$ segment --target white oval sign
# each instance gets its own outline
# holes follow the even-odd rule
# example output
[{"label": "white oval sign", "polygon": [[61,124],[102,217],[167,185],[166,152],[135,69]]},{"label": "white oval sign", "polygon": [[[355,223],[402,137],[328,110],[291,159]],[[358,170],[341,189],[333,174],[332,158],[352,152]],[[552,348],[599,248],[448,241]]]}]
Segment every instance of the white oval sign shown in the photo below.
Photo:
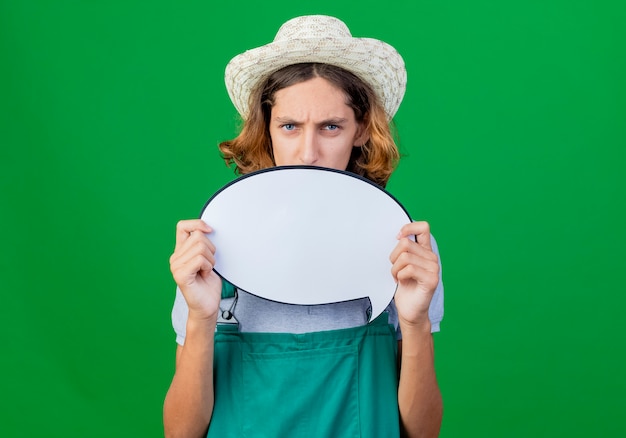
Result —
[{"label": "white oval sign", "polygon": [[394,296],[396,285],[390,272],[391,264],[388,257],[397,243],[397,235],[403,225],[410,222],[409,214],[390,194],[367,180],[350,173],[310,166],[282,166],[256,172],[241,177],[221,189],[205,205],[200,217],[215,230],[209,237],[217,248],[215,270],[220,276],[242,290],[263,298],[284,303],[306,305],[333,303],[368,297],[372,307],[371,320],[383,312]]}]

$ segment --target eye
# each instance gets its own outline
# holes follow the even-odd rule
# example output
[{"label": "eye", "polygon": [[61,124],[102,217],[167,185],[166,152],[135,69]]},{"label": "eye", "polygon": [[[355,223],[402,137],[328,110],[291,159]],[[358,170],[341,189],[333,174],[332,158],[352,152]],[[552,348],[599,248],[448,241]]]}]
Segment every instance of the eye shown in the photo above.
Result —
[{"label": "eye", "polygon": [[293,124],[288,124],[290,123],[281,125],[281,129],[283,129],[287,131],[292,131],[297,127]]},{"label": "eye", "polygon": [[329,131],[334,131],[339,129],[339,126],[337,125],[330,124],[325,126],[325,129]]}]

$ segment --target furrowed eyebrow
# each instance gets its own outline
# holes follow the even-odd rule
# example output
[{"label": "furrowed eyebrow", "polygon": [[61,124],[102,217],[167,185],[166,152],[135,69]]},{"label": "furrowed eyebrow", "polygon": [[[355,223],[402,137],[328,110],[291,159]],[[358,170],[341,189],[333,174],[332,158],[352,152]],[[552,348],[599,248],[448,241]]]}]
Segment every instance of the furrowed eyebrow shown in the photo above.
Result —
[{"label": "furrowed eyebrow", "polygon": [[277,117],[273,119],[275,120],[274,121],[281,124],[298,124],[301,122],[298,122],[293,119],[286,117]]},{"label": "furrowed eyebrow", "polygon": [[[339,125],[347,122],[347,118],[333,118],[329,119],[323,120],[317,124],[320,126],[333,125]],[[273,119],[276,123],[283,124],[290,124],[299,125],[303,123],[288,117],[277,117]]]},{"label": "furrowed eyebrow", "polygon": [[344,118],[333,118],[331,119],[325,120],[319,123],[319,125],[339,125],[346,122],[348,120]]}]

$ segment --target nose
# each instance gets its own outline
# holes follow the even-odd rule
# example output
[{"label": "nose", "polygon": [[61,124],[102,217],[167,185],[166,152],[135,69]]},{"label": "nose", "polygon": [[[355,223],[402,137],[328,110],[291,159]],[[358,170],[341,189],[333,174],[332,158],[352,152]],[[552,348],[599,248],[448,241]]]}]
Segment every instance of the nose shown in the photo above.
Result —
[{"label": "nose", "polygon": [[318,161],[319,157],[319,145],[316,138],[315,134],[311,132],[307,132],[306,134],[302,136],[302,142],[300,146],[300,153],[299,159],[303,165],[313,165]]}]

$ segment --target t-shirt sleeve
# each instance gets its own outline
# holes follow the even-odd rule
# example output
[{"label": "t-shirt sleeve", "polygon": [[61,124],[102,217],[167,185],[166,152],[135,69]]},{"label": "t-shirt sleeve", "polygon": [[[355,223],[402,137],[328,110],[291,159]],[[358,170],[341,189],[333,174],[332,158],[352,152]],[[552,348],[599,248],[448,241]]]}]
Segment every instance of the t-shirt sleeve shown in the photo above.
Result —
[{"label": "t-shirt sleeve", "polygon": [[429,318],[431,322],[431,332],[440,332],[440,324],[443,318],[444,312],[444,289],[442,277],[442,266],[441,259],[435,238],[431,234],[431,244],[433,251],[438,256],[440,270],[439,271],[439,282],[432,298],[429,309]]},{"label": "t-shirt sleeve", "polygon": [[172,323],[174,330],[176,334],[176,342],[180,345],[184,345],[185,338],[186,334],[186,324],[188,316],[188,308],[186,302],[182,293],[178,287],[176,293],[175,299],[171,315],[172,319]]}]

